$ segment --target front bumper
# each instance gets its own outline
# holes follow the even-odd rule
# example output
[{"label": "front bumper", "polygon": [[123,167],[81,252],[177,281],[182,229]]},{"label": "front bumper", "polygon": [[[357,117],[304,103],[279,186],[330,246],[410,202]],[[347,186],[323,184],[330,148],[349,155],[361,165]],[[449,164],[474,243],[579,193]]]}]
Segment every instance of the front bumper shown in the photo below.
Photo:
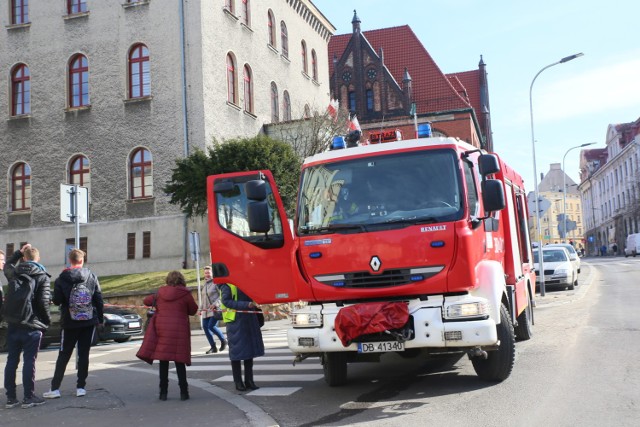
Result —
[{"label": "front bumper", "polygon": [[[481,346],[492,346],[498,343],[496,324],[495,320],[489,317],[478,319],[470,319],[451,321],[445,321],[443,317],[444,297],[440,296],[434,297],[430,296],[428,301],[410,300],[408,306],[414,333],[412,337],[405,342],[405,349],[418,348],[471,348]],[[335,330],[334,324],[336,316],[340,308],[333,304],[326,304],[322,306],[313,306],[308,308],[322,314],[322,326],[318,327],[294,328],[289,328],[287,336],[289,348],[295,353],[311,353],[345,351],[357,351],[357,343],[351,343],[348,347],[343,346]]]}]

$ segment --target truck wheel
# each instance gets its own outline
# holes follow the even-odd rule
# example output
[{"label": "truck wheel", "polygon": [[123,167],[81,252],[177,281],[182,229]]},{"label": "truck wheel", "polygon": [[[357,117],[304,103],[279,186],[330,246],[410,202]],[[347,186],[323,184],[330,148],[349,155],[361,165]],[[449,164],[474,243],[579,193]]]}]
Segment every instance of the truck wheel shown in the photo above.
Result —
[{"label": "truck wheel", "polygon": [[497,334],[500,345],[498,349],[490,352],[489,350],[487,360],[479,357],[472,358],[472,364],[478,376],[483,380],[495,382],[500,382],[508,378],[512,370],[515,359],[515,341],[514,330],[510,315],[505,305],[502,303],[500,311],[501,323],[497,325]]},{"label": "truck wheel", "polygon": [[523,341],[528,340],[532,337],[533,333],[531,328],[533,321],[533,305],[528,288],[527,289],[527,299],[528,305],[523,311],[517,318],[517,325],[515,328],[515,334],[517,341]]},{"label": "truck wheel", "polygon": [[325,382],[330,386],[340,386],[346,384],[347,380],[347,354],[344,352],[333,352],[329,353],[324,353],[323,368]]}]

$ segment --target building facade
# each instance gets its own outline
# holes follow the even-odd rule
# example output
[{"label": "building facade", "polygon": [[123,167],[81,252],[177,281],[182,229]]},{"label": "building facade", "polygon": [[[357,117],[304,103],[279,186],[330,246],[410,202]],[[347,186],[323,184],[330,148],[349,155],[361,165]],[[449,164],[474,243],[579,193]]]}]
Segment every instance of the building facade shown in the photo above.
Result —
[{"label": "building facade", "polygon": [[181,268],[189,263],[187,238],[191,229],[202,232],[202,257],[207,262],[210,250],[203,220],[187,220],[163,190],[177,159],[223,139],[255,136],[268,124],[299,116],[311,108],[325,107],[329,101],[327,44],[335,29],[309,0],[104,0],[52,1],[0,0],[3,29],[0,33],[0,62],[7,89],[0,92],[0,111],[7,119],[0,122],[0,166],[5,184],[0,186],[0,246],[9,253],[29,241],[41,250],[43,263],[55,272],[64,265],[66,250],[75,243],[75,225],[60,220],[61,184],[75,184],[88,188],[89,222],[80,227],[80,246],[87,251],[89,265],[99,274],[116,274]]},{"label": "building facade", "polygon": [[606,149],[585,150],[581,153],[580,164],[581,182],[579,187],[582,197],[588,250],[591,255],[599,254],[599,249],[604,245],[610,252],[615,244],[620,254],[623,250],[627,235],[640,232],[640,118],[634,122],[608,125],[606,137]]},{"label": "building facade", "polygon": [[[581,195],[577,185],[562,169],[560,163],[553,163],[538,185],[538,206],[540,210],[539,215],[535,215],[535,192],[530,192],[528,196],[530,218],[529,222],[530,232],[533,241],[539,241],[543,244],[569,242],[573,243],[576,249],[586,248],[586,243],[584,233],[584,219]],[[540,228],[536,227],[539,216]]]},{"label": "building facade", "polygon": [[372,143],[383,142],[385,134],[394,134],[395,130],[400,130],[405,139],[417,137],[423,127],[430,127],[433,135],[457,137],[477,147],[493,150],[486,65],[481,57],[477,70],[448,74],[444,74],[408,25],[367,31],[361,31],[361,21],[355,11],[352,20],[353,33],[333,36],[329,44],[329,67],[332,98],[337,100],[357,117],[363,131],[363,139],[368,139]]}]

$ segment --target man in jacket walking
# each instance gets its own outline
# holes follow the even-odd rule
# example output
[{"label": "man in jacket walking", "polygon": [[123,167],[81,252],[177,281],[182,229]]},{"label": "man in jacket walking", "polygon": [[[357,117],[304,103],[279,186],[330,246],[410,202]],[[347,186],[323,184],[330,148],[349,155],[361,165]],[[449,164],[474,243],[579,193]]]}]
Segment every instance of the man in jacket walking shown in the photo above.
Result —
[{"label": "man in jacket walking", "polygon": [[[35,364],[43,332],[50,325],[50,276],[39,262],[40,258],[39,250],[26,243],[19,251],[14,252],[8,261],[4,270],[10,286],[22,275],[26,275],[32,278],[34,283],[31,302],[26,301],[32,308],[24,313],[30,312],[29,318],[21,319],[11,318],[7,315],[4,319],[8,322],[7,339],[8,354],[4,374],[4,384],[7,400],[6,405],[7,409],[21,405],[17,399],[16,384],[16,373],[20,360],[21,352],[23,357],[22,381],[24,396],[22,403],[22,408],[28,408],[46,403],[43,399],[35,395]],[[10,311],[12,307],[5,307],[6,312]],[[8,295],[13,291],[9,290]],[[18,263],[21,258],[22,262]]]},{"label": "man in jacket walking", "polygon": [[64,270],[56,280],[54,285],[53,304],[61,306],[61,324],[62,330],[61,343],[50,391],[44,393],[43,397],[50,399],[59,398],[61,394],[59,389],[63,379],[66,368],[77,343],[78,363],[76,397],[86,396],[86,381],[88,374],[90,350],[97,324],[103,324],[103,301],[100,286],[97,278],[89,269],[84,267],[84,259],[85,253],[79,249],[72,249],[68,256],[70,267]]}]

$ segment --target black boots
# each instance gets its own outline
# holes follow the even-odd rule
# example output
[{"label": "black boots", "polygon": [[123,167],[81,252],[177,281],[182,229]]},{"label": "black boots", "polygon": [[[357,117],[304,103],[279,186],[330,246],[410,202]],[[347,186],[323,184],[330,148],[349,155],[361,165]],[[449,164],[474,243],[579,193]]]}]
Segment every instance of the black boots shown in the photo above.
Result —
[{"label": "black boots", "polygon": [[221,352],[224,351],[227,345],[227,341],[226,340],[222,340],[220,346],[220,350]]},{"label": "black boots", "polygon": [[165,391],[160,391],[159,398],[159,400],[164,401],[168,400],[167,399],[167,392]]},{"label": "black boots", "polygon": [[245,383],[246,389],[255,390],[259,389],[259,387],[252,381],[254,380],[245,380],[244,385]]},{"label": "black boots", "polygon": [[236,390],[241,391],[246,391],[247,389],[242,381],[235,381],[235,386]]},{"label": "black boots", "polygon": [[[217,353],[218,351],[217,347],[216,347],[215,343],[214,343],[210,350],[206,351],[206,354]],[[221,343],[221,352],[223,348],[222,344]]]},{"label": "black boots", "polygon": [[183,401],[188,400],[190,396],[189,397],[188,385],[185,381],[184,383],[179,383],[180,389],[180,397],[181,401]]}]

